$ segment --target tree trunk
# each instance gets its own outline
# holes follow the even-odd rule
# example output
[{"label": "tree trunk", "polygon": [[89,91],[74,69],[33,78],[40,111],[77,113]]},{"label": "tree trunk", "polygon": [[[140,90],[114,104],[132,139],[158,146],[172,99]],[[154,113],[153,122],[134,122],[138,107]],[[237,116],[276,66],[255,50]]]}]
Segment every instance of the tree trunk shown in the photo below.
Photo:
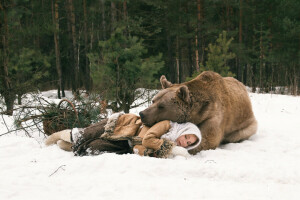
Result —
[{"label": "tree trunk", "polygon": [[298,76],[297,78],[298,75],[296,69],[295,64],[293,64],[293,90],[292,94],[296,96],[297,94],[297,93],[298,87],[297,89],[298,83]]},{"label": "tree trunk", "polygon": [[115,28],[116,14],[116,7],[114,2],[111,2],[111,32],[114,32]]},{"label": "tree trunk", "polygon": [[263,42],[262,33],[262,26],[261,24],[260,31],[260,63],[259,78],[259,83],[260,91],[261,91],[263,86],[262,83],[263,85],[262,81],[263,77],[261,76],[263,76],[262,72],[263,72],[264,65],[263,61],[264,57]]},{"label": "tree trunk", "polygon": [[120,83],[120,67],[118,59],[118,56],[115,61],[116,67],[117,65],[116,79],[116,83],[115,87],[117,88],[116,91],[116,101],[119,102],[120,102],[121,94],[120,94],[122,91],[122,85]]},{"label": "tree trunk", "polygon": [[67,8],[68,20],[70,25],[72,42],[71,54],[72,64],[73,78],[72,85],[72,90],[75,95],[77,95],[79,94],[78,90],[79,84],[78,85],[79,79],[79,63],[77,53],[77,41],[76,36],[75,17],[73,0],[68,0],[67,3]]},{"label": "tree trunk", "polygon": [[198,73],[200,70],[199,63],[203,64],[203,59],[202,42],[202,36],[201,32],[202,20],[203,13],[202,15],[202,4],[201,0],[197,0],[197,34],[195,38],[196,38],[196,57],[196,69]]},{"label": "tree trunk", "polygon": [[175,81],[175,76],[174,76],[175,74],[174,69],[173,65],[174,67],[174,62],[172,58],[172,50],[171,37],[168,32],[167,35],[167,53],[168,67],[169,77],[172,83],[173,82]]},{"label": "tree trunk", "polygon": [[[241,0],[239,2],[239,48],[241,51],[242,45],[242,13],[243,15],[242,5],[243,1]],[[237,73],[238,71],[237,75],[237,79],[241,81],[243,81],[242,74],[242,65],[240,61],[240,58],[238,58],[238,63],[237,68],[238,66]]]},{"label": "tree trunk", "polygon": [[127,1],[125,0],[123,3],[123,16],[126,21],[127,19]]},{"label": "tree trunk", "polygon": [[195,62],[196,60],[195,64],[195,68],[198,73],[200,71],[199,62],[199,52],[198,48],[199,50],[198,45],[198,38],[196,34],[195,39],[195,44],[196,48],[195,53]]},{"label": "tree trunk", "polygon": [[105,0],[100,0],[100,3],[102,15],[102,40],[106,41],[105,40],[107,39],[106,34],[106,27],[105,12]]},{"label": "tree trunk", "polygon": [[1,1],[0,4],[0,9],[3,14],[3,22],[0,21],[0,32],[3,32],[2,38],[3,56],[2,54],[3,58],[2,57],[3,62],[1,65],[0,73],[2,81],[1,81],[3,85],[0,87],[4,88],[4,91],[1,91],[3,97],[6,105],[6,114],[8,115],[12,115],[13,113],[13,109],[14,101],[16,98],[16,94],[12,87],[10,77],[9,79],[8,68],[9,58],[8,51],[9,47],[8,42],[8,38],[9,34],[8,31],[7,14],[5,5],[3,5]]},{"label": "tree trunk", "polygon": [[256,68],[256,64],[253,65],[253,69],[252,72],[253,70],[252,83],[252,92],[255,93],[256,92],[256,88],[257,84],[256,77],[257,72]]},{"label": "tree trunk", "polygon": [[91,84],[90,77],[90,69],[87,54],[88,44],[88,40],[87,23],[87,15],[86,0],[83,0],[83,4],[84,18],[84,40],[85,48],[84,46],[85,62],[85,68],[84,73],[85,73],[84,77],[84,81],[83,82],[85,86],[87,93],[89,93],[91,89],[90,82]]},{"label": "tree trunk", "polygon": [[247,62],[246,69],[247,67],[246,74],[247,80],[246,85],[247,85],[252,88],[253,86],[252,80],[253,78],[253,73],[252,66],[248,63]]},{"label": "tree trunk", "polygon": [[176,73],[174,69],[174,61],[172,55],[172,49],[173,51],[172,44],[172,39],[170,33],[170,29],[168,25],[168,20],[166,16],[165,17],[165,30],[166,28],[165,34],[167,45],[167,62],[166,64],[168,68],[168,77],[172,83],[173,82],[176,80],[175,77]]},{"label": "tree trunk", "polygon": [[22,105],[22,94],[19,94],[17,95],[18,105]]},{"label": "tree trunk", "polygon": [[194,39],[190,38],[192,39],[188,39],[188,76],[191,77],[193,73],[194,68],[192,63],[193,63],[192,48],[192,40]]},{"label": "tree trunk", "polygon": [[90,52],[93,48],[93,44],[94,36],[94,23],[92,20],[91,24],[90,39]]},{"label": "tree trunk", "polygon": [[180,68],[179,59],[179,40],[177,35],[176,38],[176,83],[179,83],[180,82],[180,78],[178,77],[180,77],[180,73],[179,68]]},{"label": "tree trunk", "polygon": [[65,97],[63,85],[62,75],[62,71],[60,58],[60,54],[59,35],[59,21],[58,0],[52,0],[52,20],[55,28],[54,33],[55,52],[56,58],[56,68],[58,76],[58,97],[60,100],[61,96],[60,91],[62,91],[62,96]]},{"label": "tree trunk", "polygon": [[123,17],[126,25],[125,34],[127,36],[129,36],[129,32],[128,28],[129,24],[128,23],[128,19],[127,14],[128,16],[127,9],[127,1],[125,0],[123,3]]}]

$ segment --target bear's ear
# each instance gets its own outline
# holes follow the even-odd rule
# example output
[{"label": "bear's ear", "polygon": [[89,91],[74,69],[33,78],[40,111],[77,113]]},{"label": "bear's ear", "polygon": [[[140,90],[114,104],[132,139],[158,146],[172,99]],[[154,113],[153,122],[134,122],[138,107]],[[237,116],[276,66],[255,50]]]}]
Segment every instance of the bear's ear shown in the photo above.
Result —
[{"label": "bear's ear", "polygon": [[164,75],[162,75],[160,79],[161,84],[163,89],[164,89],[168,88],[172,86],[172,83],[168,81]]},{"label": "bear's ear", "polygon": [[188,103],[190,103],[190,96],[188,87],[185,85],[181,86],[180,87],[176,92],[177,96],[185,102]]}]

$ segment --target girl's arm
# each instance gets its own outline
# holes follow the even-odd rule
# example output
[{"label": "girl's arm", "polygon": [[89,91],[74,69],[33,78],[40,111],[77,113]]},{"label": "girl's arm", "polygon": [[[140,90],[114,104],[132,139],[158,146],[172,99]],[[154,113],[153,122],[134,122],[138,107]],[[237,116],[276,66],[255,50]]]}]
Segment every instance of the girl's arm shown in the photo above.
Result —
[{"label": "girl's arm", "polygon": [[149,148],[155,150],[159,150],[163,144],[165,140],[159,138],[166,133],[167,133],[170,128],[170,122],[169,120],[165,120],[157,123],[150,128],[146,133],[142,141],[142,145],[146,148]]}]

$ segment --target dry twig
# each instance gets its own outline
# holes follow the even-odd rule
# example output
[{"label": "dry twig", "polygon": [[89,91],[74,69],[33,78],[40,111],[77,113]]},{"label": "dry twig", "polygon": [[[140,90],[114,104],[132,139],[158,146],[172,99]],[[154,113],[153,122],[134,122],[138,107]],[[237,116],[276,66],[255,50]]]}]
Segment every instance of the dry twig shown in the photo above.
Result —
[{"label": "dry twig", "polygon": [[59,167],[51,174],[48,176],[50,177],[56,173],[59,169],[61,169],[65,171],[66,170],[62,167],[65,167],[67,165],[62,165]]}]

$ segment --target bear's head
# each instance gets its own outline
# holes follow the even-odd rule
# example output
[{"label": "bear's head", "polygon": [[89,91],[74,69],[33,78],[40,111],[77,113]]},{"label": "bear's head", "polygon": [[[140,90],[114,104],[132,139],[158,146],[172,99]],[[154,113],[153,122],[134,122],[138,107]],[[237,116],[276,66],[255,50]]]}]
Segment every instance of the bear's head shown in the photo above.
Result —
[{"label": "bear's head", "polygon": [[143,111],[139,113],[142,121],[146,126],[151,126],[160,121],[167,120],[175,121],[181,123],[186,122],[191,102],[190,92],[187,86],[182,84],[173,84],[167,80],[165,76],[161,76],[160,81],[162,86],[162,90],[154,97],[152,101],[152,105]]}]

